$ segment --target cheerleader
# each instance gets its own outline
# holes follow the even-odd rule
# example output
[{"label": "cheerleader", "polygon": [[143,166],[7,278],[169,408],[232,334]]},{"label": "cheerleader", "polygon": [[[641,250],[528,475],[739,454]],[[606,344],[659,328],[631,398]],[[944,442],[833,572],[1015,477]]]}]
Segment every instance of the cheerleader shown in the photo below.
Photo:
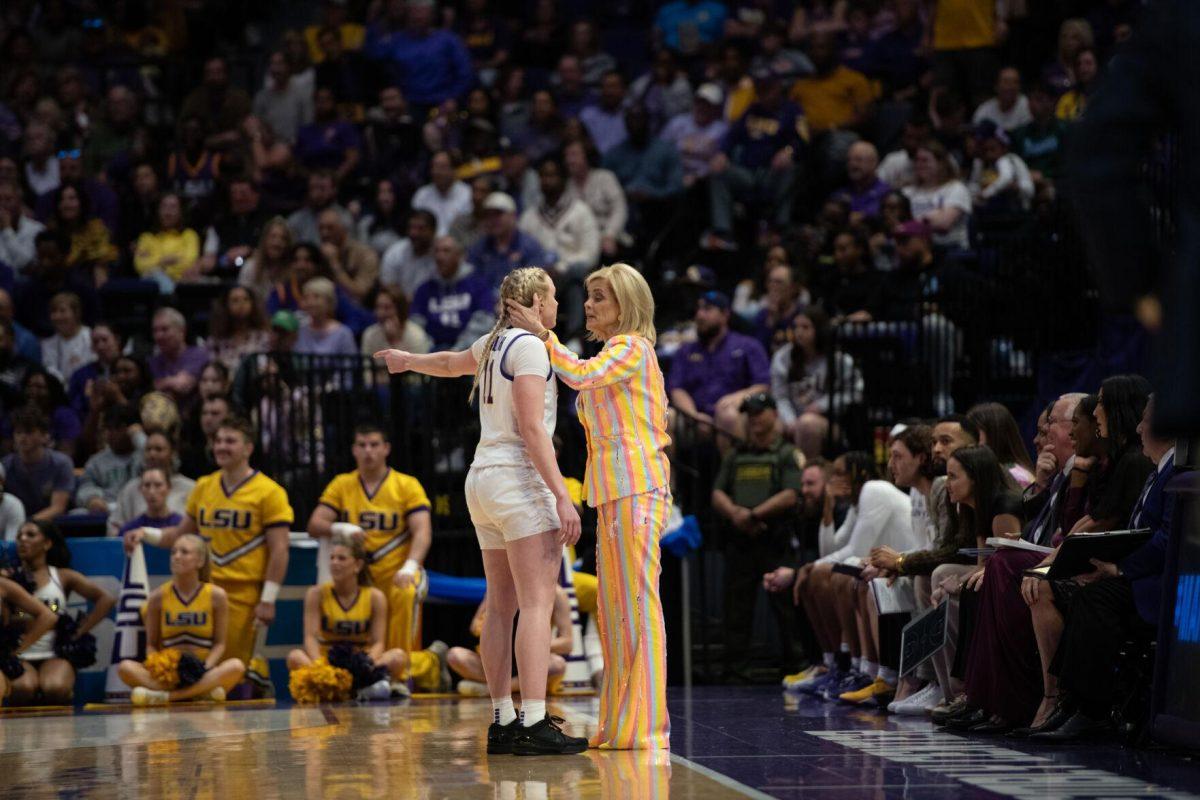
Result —
[{"label": "cheerleader", "polygon": [[195,534],[184,534],[173,543],[170,553],[171,579],[154,591],[141,610],[146,631],[147,655],[145,662],[125,660],[118,665],[118,676],[133,689],[131,698],[134,705],[157,705],[196,698],[224,701],[227,692],[242,679],[246,667],[237,657],[223,660],[227,645],[228,597],[223,589],[210,582],[211,568],[209,548],[204,539]]},{"label": "cheerleader", "polygon": [[[61,532],[52,522],[31,519],[18,528],[17,549],[21,572],[31,589],[31,593],[55,614],[56,629],[45,633],[20,655],[25,671],[12,682],[11,704],[16,705],[31,705],[39,700],[45,705],[68,705],[72,703],[77,669],[95,662],[95,644],[88,631],[107,617],[115,603],[114,597],[79,572],[68,568],[72,556]],[[79,620],[58,618],[67,614],[67,599],[74,592],[90,602],[93,609]]]},{"label": "cheerleader", "polygon": [[[26,669],[19,659],[32,645],[53,629],[58,619],[49,608],[28,592],[18,582],[0,576],[0,698],[7,698],[12,688],[12,681],[20,677]],[[13,610],[28,616],[28,623],[23,625],[11,620]]]},{"label": "cheerleader", "polygon": [[[308,588],[304,603],[304,647],[290,652],[287,659],[289,671],[301,670],[329,657],[331,648],[338,644],[348,645],[356,651],[365,654],[370,661],[363,674],[370,673],[372,668],[386,670],[376,675],[379,679],[358,689],[359,700],[382,700],[391,697],[390,680],[400,680],[408,665],[407,654],[401,649],[384,650],[387,634],[388,612],[386,599],[380,590],[371,586],[365,550],[362,544],[349,534],[333,533],[330,557],[330,582]],[[362,674],[353,675],[355,684],[361,683]],[[358,661],[352,670],[363,662]]]}]

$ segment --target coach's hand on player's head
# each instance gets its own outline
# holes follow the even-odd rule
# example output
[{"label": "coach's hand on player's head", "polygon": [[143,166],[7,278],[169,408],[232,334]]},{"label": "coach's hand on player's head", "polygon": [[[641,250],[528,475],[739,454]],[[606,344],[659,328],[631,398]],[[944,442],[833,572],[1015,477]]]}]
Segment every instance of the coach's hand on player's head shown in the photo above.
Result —
[{"label": "coach's hand on player's head", "polygon": [[405,351],[394,349],[388,349],[375,352],[374,358],[383,360],[390,374],[397,374],[406,372],[412,370],[412,354]]},{"label": "coach's hand on player's head", "polygon": [[559,543],[563,545],[573,545],[579,540],[581,533],[581,522],[578,512],[569,496],[564,495],[556,501],[556,509],[560,522],[559,537]]},{"label": "coach's hand on player's head", "polygon": [[541,322],[538,311],[534,308],[524,306],[515,300],[510,299],[505,301],[509,320],[513,326],[536,334],[541,332],[545,327]]}]

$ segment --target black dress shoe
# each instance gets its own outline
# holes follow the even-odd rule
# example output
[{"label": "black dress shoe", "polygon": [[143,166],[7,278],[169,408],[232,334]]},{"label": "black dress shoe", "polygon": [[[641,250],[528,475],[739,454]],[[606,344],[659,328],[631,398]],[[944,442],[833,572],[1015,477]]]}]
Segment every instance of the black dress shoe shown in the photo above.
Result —
[{"label": "black dress shoe", "polygon": [[1074,715],[1073,707],[1066,702],[1058,702],[1051,713],[1041,725],[1018,728],[1009,731],[1007,736],[1011,738],[1028,738],[1036,734],[1055,731]]},{"label": "black dress shoe", "polygon": [[988,735],[994,735],[1003,734],[1013,729],[1013,726],[1005,720],[997,715],[993,715],[985,721],[969,728],[967,732]]},{"label": "black dress shoe", "polygon": [[1110,722],[1106,719],[1095,719],[1088,717],[1081,713],[1077,713],[1055,730],[1036,734],[1029,737],[1033,741],[1059,743],[1073,742],[1096,737],[1111,731],[1112,727]]},{"label": "black dress shoe", "polygon": [[963,732],[970,730],[973,727],[989,720],[989,715],[982,709],[971,709],[970,711],[947,720],[945,727],[951,730]]}]

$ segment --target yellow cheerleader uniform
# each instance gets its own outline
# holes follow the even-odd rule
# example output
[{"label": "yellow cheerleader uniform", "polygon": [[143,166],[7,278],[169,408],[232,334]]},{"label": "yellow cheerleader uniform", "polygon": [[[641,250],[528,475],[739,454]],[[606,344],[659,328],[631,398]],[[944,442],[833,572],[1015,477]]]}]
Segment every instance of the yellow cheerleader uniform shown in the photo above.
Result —
[{"label": "yellow cheerleader uniform", "polygon": [[330,646],[340,643],[350,644],[363,649],[370,643],[370,633],[372,620],[371,595],[369,587],[360,587],[353,601],[347,606],[343,606],[334,589],[334,584],[331,582],[320,585],[320,626],[318,634],[322,655],[326,655]]},{"label": "yellow cheerleader uniform", "polygon": [[214,613],[212,599],[213,583],[201,583],[191,598],[185,598],[171,580],[162,585],[162,600],[159,618],[162,648],[187,649],[202,660],[206,660],[214,644]]}]

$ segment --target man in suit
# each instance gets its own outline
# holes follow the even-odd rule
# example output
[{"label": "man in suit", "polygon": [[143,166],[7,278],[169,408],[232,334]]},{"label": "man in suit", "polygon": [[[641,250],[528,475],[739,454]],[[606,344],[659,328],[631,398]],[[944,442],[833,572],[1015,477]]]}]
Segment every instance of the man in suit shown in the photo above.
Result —
[{"label": "man in suit", "polygon": [[1061,396],[1053,405],[1047,418],[1044,436],[1044,445],[1038,455],[1036,467],[1036,480],[1024,502],[1024,518],[1030,520],[1023,532],[1023,540],[1048,547],[1061,522],[1065,497],[1074,460],[1074,445],[1070,435],[1073,415],[1079,402],[1085,395],[1077,393],[1069,393]]},{"label": "man in suit", "polygon": [[1113,697],[1113,674],[1120,647],[1129,638],[1153,638],[1159,619],[1164,586],[1162,582],[1176,496],[1164,490],[1175,473],[1175,440],[1160,438],[1151,428],[1153,397],[1146,407],[1139,429],[1145,455],[1157,464],[1131,514],[1129,528],[1150,528],[1153,537],[1118,564],[1093,560],[1096,570],[1075,579],[1083,585],[1074,595],[1066,612],[1062,638],[1051,668],[1070,704],[1056,712],[1062,721],[1059,727],[1036,734],[1033,738],[1052,741],[1071,741],[1106,731]]}]

